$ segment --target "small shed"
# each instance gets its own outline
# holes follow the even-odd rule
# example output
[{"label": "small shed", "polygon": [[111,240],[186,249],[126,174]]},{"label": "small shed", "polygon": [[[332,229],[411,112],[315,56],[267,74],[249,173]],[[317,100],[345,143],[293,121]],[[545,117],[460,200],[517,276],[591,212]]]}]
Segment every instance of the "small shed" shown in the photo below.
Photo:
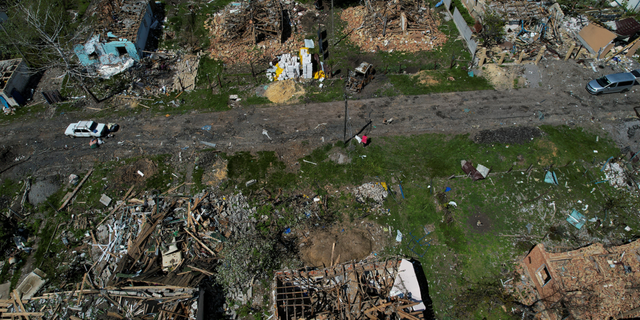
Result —
[{"label": "small shed", "polygon": [[0,79],[0,107],[5,108],[17,107],[18,106],[24,104],[25,100],[22,94],[28,83],[30,77],[29,75],[27,66],[22,59],[13,59],[7,60],[0,61],[0,71],[2,75]]}]

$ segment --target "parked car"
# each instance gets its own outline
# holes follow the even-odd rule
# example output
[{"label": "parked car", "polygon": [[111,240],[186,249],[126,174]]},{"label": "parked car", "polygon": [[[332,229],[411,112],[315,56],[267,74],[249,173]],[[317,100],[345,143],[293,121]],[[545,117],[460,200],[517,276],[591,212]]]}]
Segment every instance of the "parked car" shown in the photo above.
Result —
[{"label": "parked car", "polygon": [[604,93],[610,93],[627,91],[631,89],[636,82],[636,77],[631,73],[618,73],[614,74],[610,74],[589,82],[586,87],[586,89],[589,93],[598,95]]},{"label": "parked car", "polygon": [[65,131],[65,135],[73,138],[78,137],[103,137],[109,132],[106,125],[102,124],[92,121],[81,121],[79,122],[70,124]]}]

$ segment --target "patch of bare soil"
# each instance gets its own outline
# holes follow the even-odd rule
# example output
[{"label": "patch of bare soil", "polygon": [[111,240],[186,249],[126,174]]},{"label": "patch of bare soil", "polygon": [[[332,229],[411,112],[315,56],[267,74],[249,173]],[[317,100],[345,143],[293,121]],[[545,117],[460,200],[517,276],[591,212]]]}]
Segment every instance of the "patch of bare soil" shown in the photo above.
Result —
[{"label": "patch of bare soil", "polygon": [[440,82],[431,76],[430,76],[425,69],[417,74],[418,75],[418,79],[421,84],[424,85],[428,86],[437,84]]},{"label": "patch of bare soil", "polygon": [[[313,231],[306,237],[301,238],[303,242],[300,252],[302,261],[307,265],[319,267],[330,266],[333,260],[333,264],[354,260],[360,260],[366,257],[373,252],[383,247],[385,242],[380,239],[386,239],[386,235],[380,226],[370,222],[366,222],[367,225],[350,227],[338,226],[328,229]],[[332,247],[333,249],[333,258],[332,256]]]},{"label": "patch of bare soil", "polygon": [[[156,173],[158,169],[156,164],[152,161],[148,159],[140,159],[130,164],[123,166],[117,169],[113,181],[114,184],[121,186],[141,185],[150,177]],[[140,171],[144,176],[141,175],[137,172]]]},{"label": "patch of bare soil", "polygon": [[202,180],[204,184],[211,186],[216,186],[223,182],[227,180],[227,176],[228,172],[227,167],[228,161],[218,158],[214,163],[204,167],[204,172]]},{"label": "patch of bare soil", "polygon": [[492,230],[492,223],[487,214],[480,212],[476,207],[476,212],[472,215],[467,218],[467,224],[470,230],[475,233],[484,234]]},{"label": "patch of bare soil", "polygon": [[276,149],[276,153],[279,159],[285,163],[288,169],[296,170],[299,168],[295,166],[299,159],[310,153],[313,149],[308,145],[304,145],[300,142],[296,141],[292,141],[287,143],[283,146]]},{"label": "patch of bare soil", "polygon": [[539,140],[536,144],[538,148],[543,149],[548,149],[548,151],[551,151],[551,155],[545,156],[541,156],[538,161],[540,165],[549,165],[553,163],[553,158],[554,160],[557,155],[558,149],[557,147],[553,142],[544,140]]},{"label": "patch of bare soil", "polygon": [[270,84],[266,90],[264,95],[272,102],[276,103],[280,103],[289,102],[293,103],[297,102],[297,98],[305,94],[305,90],[293,79],[281,81],[276,81]]},{"label": "patch of bare soil", "polygon": [[506,144],[521,144],[529,142],[534,138],[542,136],[542,131],[535,127],[511,127],[507,128],[501,128],[493,130],[483,130],[477,133],[473,138],[476,143],[487,144],[497,143]]},{"label": "patch of bare soil", "polygon": [[487,64],[482,67],[481,75],[491,82],[495,89],[500,91],[503,90],[513,89],[515,80],[517,79],[518,87],[523,87],[526,81],[523,75],[523,66],[504,66],[502,67],[495,64]]}]

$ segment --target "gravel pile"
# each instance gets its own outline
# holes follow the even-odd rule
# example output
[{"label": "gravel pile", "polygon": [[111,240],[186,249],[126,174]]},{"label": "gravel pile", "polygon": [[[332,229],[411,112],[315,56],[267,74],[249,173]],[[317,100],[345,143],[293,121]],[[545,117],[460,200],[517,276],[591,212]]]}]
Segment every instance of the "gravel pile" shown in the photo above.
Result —
[{"label": "gravel pile", "polygon": [[502,128],[494,130],[483,130],[476,134],[473,139],[475,143],[486,144],[498,143],[505,144],[522,144],[530,141],[534,138],[542,136],[542,131],[535,127],[513,127],[509,128]]}]

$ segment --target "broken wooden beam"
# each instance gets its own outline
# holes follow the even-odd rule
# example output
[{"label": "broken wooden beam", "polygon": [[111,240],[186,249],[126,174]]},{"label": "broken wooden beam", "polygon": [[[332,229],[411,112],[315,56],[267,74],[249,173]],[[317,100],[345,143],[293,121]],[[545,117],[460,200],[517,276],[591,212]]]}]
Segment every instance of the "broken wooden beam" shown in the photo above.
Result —
[{"label": "broken wooden beam", "polygon": [[74,190],[71,195],[61,206],[58,210],[59,211],[65,208],[71,200],[76,194],[82,186],[84,183],[92,173],[94,169],[92,168],[85,176],[83,179]]}]

